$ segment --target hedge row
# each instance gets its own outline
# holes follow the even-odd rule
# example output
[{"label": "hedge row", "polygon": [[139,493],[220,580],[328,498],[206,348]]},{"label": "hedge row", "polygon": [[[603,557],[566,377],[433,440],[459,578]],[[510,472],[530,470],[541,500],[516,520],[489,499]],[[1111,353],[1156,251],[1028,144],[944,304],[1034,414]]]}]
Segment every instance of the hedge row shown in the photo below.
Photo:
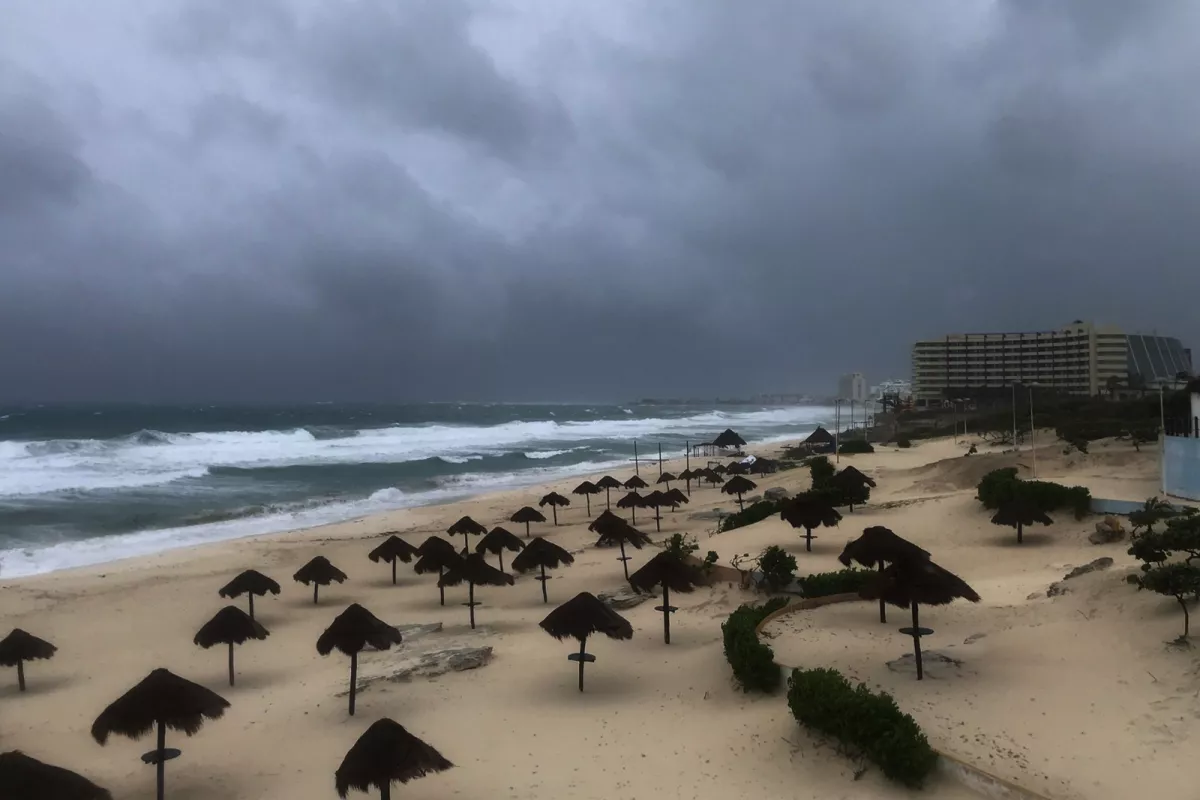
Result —
[{"label": "hedge row", "polygon": [[977,497],[986,508],[994,510],[1018,496],[1025,498],[1041,509],[1048,512],[1063,509],[1070,510],[1078,520],[1089,514],[1091,497],[1089,489],[1080,485],[1071,487],[1048,481],[1025,481],[1018,477],[1016,468],[1010,467],[994,470],[986,474],[977,486]]},{"label": "hedge row", "polygon": [[779,512],[779,506],[775,501],[763,500],[753,504],[741,511],[728,515],[721,520],[719,531],[725,532],[761,521]]},{"label": "hedge row", "polygon": [[788,703],[793,715],[802,725],[834,738],[876,764],[888,778],[910,787],[919,788],[936,766],[937,755],[913,718],[900,710],[888,693],[874,694],[863,683],[855,687],[838,671],[831,669],[793,670],[788,682]]},{"label": "hedge row", "polygon": [[733,612],[722,626],[725,655],[733,670],[734,676],[745,691],[773,692],[781,683],[781,670],[774,661],[772,649],[758,639],[755,633],[756,626],[769,614],[787,604],[788,598],[773,598],[761,606],[743,605]]},{"label": "hedge row", "polygon": [[813,574],[797,579],[804,597],[813,598],[853,592],[857,593],[870,579],[874,573],[869,570],[853,568],[847,568],[838,571]]}]

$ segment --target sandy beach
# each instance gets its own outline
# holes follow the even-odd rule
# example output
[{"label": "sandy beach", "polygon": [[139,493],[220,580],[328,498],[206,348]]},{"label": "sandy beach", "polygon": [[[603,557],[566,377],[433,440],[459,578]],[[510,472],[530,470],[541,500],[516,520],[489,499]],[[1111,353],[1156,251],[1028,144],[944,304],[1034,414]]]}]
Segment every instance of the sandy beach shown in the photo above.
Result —
[{"label": "sandy beach", "polygon": [[[115,738],[102,748],[88,734],[96,714],[155,667],[165,667],[226,696],[232,708],[191,738],[172,733],[168,743],[184,753],[167,768],[167,796],[178,800],[334,798],[333,772],[357,737],[377,718],[391,717],[439,749],[457,768],[393,790],[401,797],[731,798],[756,796],[859,800],[917,796],[887,784],[875,768],[856,780],[854,764],[798,727],[781,696],[745,695],[734,685],[721,649],[721,621],[753,595],[723,582],[676,598],[671,646],[662,642],[662,620],[650,601],[622,612],[635,627],[632,641],[591,640],[586,693],[578,693],[570,643],[555,642],[536,625],[551,608],[579,592],[619,591],[623,583],[615,551],[593,548],[582,497],[534,531],[577,553],[575,565],[556,572],[545,606],[536,581],[520,576],[513,587],[478,589],[478,630],[468,629],[465,587],[449,589],[441,607],[435,580],[400,564],[399,586],[392,586],[389,567],[366,558],[385,532],[395,530],[415,545],[465,515],[524,534],[507,516],[551,489],[567,494],[580,478],[556,484],[398,512],[327,527],[223,543],[0,583],[4,628],[22,627],[60,647],[54,660],[29,664],[24,695],[8,673],[0,684],[0,750],[18,749],[85,774],[122,800],[154,796],[154,771],[137,759],[154,741]],[[725,565],[735,555],[779,543],[796,554],[801,574],[834,570],[843,544],[869,525],[886,525],[931,551],[935,560],[972,583],[984,601],[932,609],[921,621],[936,630],[925,645],[962,663],[935,668],[922,684],[885,666],[908,651],[899,610],[884,627],[870,604],[852,603],[784,616],[765,629],[779,661],[790,666],[835,666],[850,676],[887,690],[920,722],[934,745],[1053,798],[1192,800],[1195,796],[1195,745],[1200,736],[1200,662],[1194,652],[1166,647],[1182,623],[1175,601],[1132,589],[1123,579],[1133,566],[1123,543],[1096,546],[1086,541],[1095,521],[1061,516],[1017,546],[1011,530],[994,527],[973,496],[978,478],[995,467],[1018,463],[1028,475],[1030,453],[965,456],[965,443],[934,439],[904,451],[882,446],[874,455],[842,457],[879,481],[870,503],[820,535],[812,554],[778,517],[721,535],[693,514],[736,503],[713,488],[693,489],[691,505],[663,515],[662,533],[639,513],[637,526],[659,541],[675,532],[691,533]],[[317,635],[352,601],[397,626],[441,623],[443,628],[386,653],[365,653],[362,672],[434,647],[491,646],[492,660],[479,669],[370,685],[359,694],[357,716],[347,716],[348,658],[316,654]],[[1090,455],[1065,456],[1048,434],[1037,454],[1038,477],[1088,485],[1097,496],[1139,500],[1156,493],[1155,452],[1118,443],[1096,446]],[[257,568],[278,580],[284,592],[257,600],[256,614],[272,635],[237,649],[238,686],[227,686],[225,653],[193,646],[194,632],[224,605],[216,590],[244,568]],[[291,581],[292,572],[318,553],[349,574],[348,582],[323,589],[316,607],[309,588]],[[1102,556],[1116,560],[1110,569],[1072,580],[1069,594],[1047,599],[1045,589],[1071,568]],[[940,800],[964,800],[978,796],[940,777],[922,795]],[[765,477],[758,487],[808,488],[808,471],[799,469]],[[604,494],[592,498],[592,517],[604,507]],[[634,552],[633,569],[649,556]]]}]

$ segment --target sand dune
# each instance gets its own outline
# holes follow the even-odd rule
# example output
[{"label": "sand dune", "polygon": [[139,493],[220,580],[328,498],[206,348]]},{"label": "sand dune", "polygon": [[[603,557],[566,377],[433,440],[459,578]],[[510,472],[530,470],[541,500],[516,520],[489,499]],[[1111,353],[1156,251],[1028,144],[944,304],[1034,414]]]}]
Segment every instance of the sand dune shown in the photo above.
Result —
[{"label": "sand dune", "polygon": [[[622,612],[634,625],[633,641],[588,641],[598,660],[588,668],[586,693],[578,693],[570,643],[557,643],[536,626],[551,607],[581,591],[616,591],[622,583],[615,551],[590,547],[582,501],[560,511],[561,526],[533,526],[576,554],[576,565],[557,571],[546,607],[536,581],[522,576],[515,586],[477,590],[479,631],[468,630],[464,588],[449,589],[442,608],[434,579],[401,567],[400,586],[392,587],[389,567],[368,562],[366,553],[392,528],[415,544],[466,513],[491,526],[551,488],[566,494],[576,481],[387,515],[320,529],[231,542],[0,584],[3,619],[58,644],[58,657],[28,669],[29,693],[18,695],[14,680],[1,685],[0,749],[17,748],[84,773],[122,798],[153,796],[153,772],[137,759],[153,742],[115,739],[102,749],[87,734],[101,708],[158,665],[205,684],[231,700],[231,710],[192,738],[171,737],[184,754],[167,768],[169,798],[333,798],[333,771],[357,736],[377,717],[390,716],[441,750],[458,768],[403,787],[404,797],[697,797],[902,798],[911,794],[887,785],[874,769],[855,782],[855,766],[799,729],[781,697],[750,697],[735,689],[720,649],[720,622],[749,596],[724,583],[678,597],[670,647],[662,643],[661,617],[650,602]],[[712,488],[693,490],[693,505],[664,515],[661,536],[639,514],[640,527],[660,540],[673,532],[691,532],[723,559],[781,542],[796,553],[803,573],[833,569],[843,543],[869,524],[886,524],[916,541],[973,584],[985,602],[930,610],[924,622],[937,631],[927,645],[964,661],[960,671],[919,683],[884,666],[909,646],[890,624],[881,628],[869,606],[854,604],[784,617],[768,629],[781,662],[803,666],[833,665],[889,691],[922,722],[935,743],[1060,798],[1191,797],[1195,787],[1184,782],[1200,728],[1200,682],[1195,655],[1164,648],[1179,623],[1173,601],[1137,593],[1122,582],[1123,547],[1086,545],[1087,523],[1065,519],[1016,548],[1011,533],[991,526],[973,499],[972,478],[1004,455],[962,458],[963,446],[939,441],[847,459],[881,480],[871,505],[848,515],[838,530],[820,530],[814,553],[805,555],[797,534],[776,518],[729,533],[710,535],[713,522],[691,519],[696,512],[736,504]],[[347,658],[316,654],[315,638],[350,601],[397,625],[442,622],[444,629],[406,647],[491,645],[493,660],[477,670],[373,684],[360,693],[356,717],[346,714]],[[194,632],[225,603],[215,590],[247,566],[266,572],[284,585],[282,596],[261,598],[255,612],[273,635],[238,650],[238,686],[227,687],[224,653],[193,647]],[[290,574],[317,553],[327,557],[351,578],[322,591],[319,607]],[[1025,600],[1074,565],[1103,554],[1118,559],[1114,570],[1081,579],[1064,598]],[[806,470],[768,476],[759,487],[806,488]],[[924,796],[953,800],[975,796],[958,786],[938,782]],[[405,654],[405,644],[395,653],[365,653],[364,673]],[[1073,470],[1047,447],[1044,468],[1057,474]],[[1120,468],[1144,471],[1149,455],[1129,452]],[[1100,481],[1111,464],[1091,461],[1080,469]],[[651,554],[634,552],[634,568]],[[605,501],[593,497],[593,517]]]}]

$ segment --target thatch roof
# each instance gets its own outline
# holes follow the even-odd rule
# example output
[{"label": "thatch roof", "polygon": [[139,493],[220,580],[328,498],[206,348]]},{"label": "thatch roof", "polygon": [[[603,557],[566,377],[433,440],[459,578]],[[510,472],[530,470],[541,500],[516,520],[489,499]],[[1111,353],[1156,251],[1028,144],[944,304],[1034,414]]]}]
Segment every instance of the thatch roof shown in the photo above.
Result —
[{"label": "thatch roof", "polygon": [[722,464],[718,464],[713,467],[706,467],[704,471],[708,473],[712,473],[718,475],[722,475],[726,474],[727,470],[726,466]]},{"label": "thatch roof", "polygon": [[746,445],[746,441],[739,435],[731,429],[727,429],[716,437],[711,444],[714,446],[723,448],[732,447],[738,447]]},{"label": "thatch roof", "polygon": [[600,489],[617,489],[622,488],[621,482],[609,475],[605,475],[594,484]]},{"label": "thatch roof", "polygon": [[573,564],[574,558],[568,551],[556,544],[541,537],[534,537],[524,549],[511,562],[512,569],[518,572],[524,573],[545,568],[550,569],[565,565]]},{"label": "thatch roof", "polygon": [[629,582],[636,590],[650,592],[657,586],[664,585],[672,591],[679,592],[691,592],[701,581],[701,576],[698,568],[686,562],[673,553],[662,550],[629,577]]},{"label": "thatch roof", "polygon": [[573,494],[580,495],[588,495],[600,493],[604,489],[596,484],[589,481],[583,481],[576,487],[572,491]]},{"label": "thatch roof", "polygon": [[15,666],[20,662],[35,660],[49,659],[53,657],[57,650],[56,646],[29,633],[16,627],[0,643],[0,666],[11,667]]},{"label": "thatch roof", "polygon": [[835,444],[835,437],[827,430],[823,426],[818,426],[804,441],[805,444],[812,444],[831,445]]},{"label": "thatch roof", "polygon": [[844,565],[849,567],[852,561],[869,568],[874,568],[881,563],[888,564],[911,560],[926,560],[931,556],[928,552],[883,526],[873,526],[864,529],[863,534],[846,545],[838,560]]},{"label": "thatch roof", "polygon": [[796,528],[814,528],[822,526],[833,527],[841,521],[842,515],[831,504],[828,498],[822,492],[806,492],[782,502],[780,518]]},{"label": "thatch roof", "polygon": [[447,533],[451,535],[484,535],[487,531],[487,527],[474,520],[469,516],[463,516],[447,529]]},{"label": "thatch roof", "polygon": [[424,557],[431,554],[440,553],[458,554],[457,548],[450,542],[436,535],[431,535],[424,540],[417,550],[419,556]]},{"label": "thatch roof", "polygon": [[550,492],[542,497],[538,502],[539,507],[543,507],[547,505],[557,506],[561,507],[570,505],[570,500],[566,497],[556,492]]},{"label": "thatch roof", "polygon": [[331,564],[328,559],[323,556],[317,556],[302,567],[294,574],[294,580],[306,584],[328,585],[333,582],[343,583],[347,578],[346,574]]},{"label": "thatch roof", "polygon": [[590,593],[582,592],[553,611],[540,623],[541,628],[558,640],[572,638],[581,641],[594,634],[602,634],[610,638],[624,640],[631,639],[634,634],[630,622]]},{"label": "thatch roof", "polygon": [[721,491],[727,494],[744,494],[758,488],[756,483],[740,475],[736,475],[723,484]]},{"label": "thatch roof", "polygon": [[847,466],[834,475],[834,480],[850,486],[866,485],[872,488],[877,486],[876,481],[871,478],[853,466]]},{"label": "thatch roof", "polygon": [[510,517],[510,521],[518,523],[545,522],[546,518],[541,512],[529,506],[525,506],[518,510]]},{"label": "thatch roof", "polygon": [[738,460],[727,465],[724,470],[725,474],[738,476],[747,474],[749,471],[749,467]]},{"label": "thatch roof", "polygon": [[778,463],[770,458],[759,457],[750,465],[749,470],[751,474],[763,475],[775,473],[778,469]]},{"label": "thatch roof", "polygon": [[456,565],[447,570],[440,580],[441,586],[456,586],[464,582],[469,582],[475,585],[487,585],[494,586],[513,585],[514,581],[513,577],[486,563],[483,556],[478,553],[472,553],[462,560]]},{"label": "thatch roof", "polygon": [[943,605],[960,598],[977,603],[981,598],[964,580],[929,560],[909,560],[891,564],[864,586],[860,593],[863,598],[871,600],[882,599],[889,604],[904,608],[909,607],[914,600],[920,605]]},{"label": "thatch roof", "polygon": [[404,563],[410,563],[419,553],[419,549],[396,535],[392,535],[369,553],[370,560],[377,563],[381,561],[389,563],[399,560]]},{"label": "thatch roof", "polygon": [[700,471],[688,468],[678,473],[678,480],[688,481],[696,479]]},{"label": "thatch roof", "polygon": [[249,639],[262,640],[270,634],[262,624],[254,620],[243,610],[234,606],[225,606],[199,630],[194,638],[194,644],[206,649],[218,644],[231,644],[240,645]]},{"label": "thatch roof", "polygon": [[626,480],[622,485],[624,489],[633,490],[648,488],[647,482],[638,475],[635,475]]},{"label": "thatch roof", "polygon": [[485,535],[476,546],[476,552],[498,554],[505,550],[517,552],[525,548],[523,541],[505,528],[497,526]]},{"label": "thatch roof", "polygon": [[618,546],[623,542],[631,545],[638,549],[651,542],[650,537],[615,515],[611,515],[611,519],[603,515],[593,522],[589,529],[599,534],[595,546],[602,547]]},{"label": "thatch roof", "polygon": [[690,501],[686,494],[676,487],[664,493],[670,505],[676,506],[689,503]]},{"label": "thatch roof", "polygon": [[240,574],[219,590],[219,596],[232,599],[247,593],[260,596],[270,593],[276,595],[280,594],[281,588],[277,582],[265,575],[253,569],[248,569]]},{"label": "thatch roof", "polygon": [[659,490],[656,490],[642,497],[642,502],[644,506],[657,509],[666,505],[669,505],[665,493]]},{"label": "thatch roof", "polygon": [[462,559],[460,553],[451,545],[448,549],[440,547],[432,547],[420,557],[414,565],[414,570],[417,574],[440,573],[457,565]]},{"label": "thatch roof", "polygon": [[590,532],[601,533],[614,527],[627,526],[629,523],[621,517],[606,509],[595,519],[589,524],[588,529]]},{"label": "thatch roof", "polygon": [[205,687],[182,678],[163,668],[158,668],[102,711],[91,728],[91,736],[103,746],[110,735],[115,734],[137,739],[150,732],[160,723],[171,730],[180,731],[190,736],[198,732],[206,719],[219,719],[229,706],[228,701]]},{"label": "thatch roof", "polygon": [[[704,478],[716,485],[722,485],[725,481],[723,468],[714,468],[712,469],[706,469],[701,472]],[[719,469],[722,471],[717,471]]]},{"label": "thatch roof", "polygon": [[67,769],[47,764],[15,750],[0,754],[0,797],[16,800],[112,800],[112,794],[83,777]]},{"label": "thatch roof", "polygon": [[374,722],[349,750],[335,773],[335,787],[340,798],[345,798],[351,790],[366,792],[380,790],[396,782],[403,783],[451,768],[455,766],[431,746],[407,731],[403,726],[387,717]]},{"label": "thatch roof", "polygon": [[670,482],[680,480],[676,476],[668,472],[662,472],[656,481],[657,484],[665,484]]},{"label": "thatch roof", "polygon": [[1038,506],[1020,496],[1001,505],[990,521],[994,524],[1014,527],[1031,525],[1038,523],[1045,525],[1053,525],[1053,520]]},{"label": "thatch roof", "polygon": [[386,650],[401,643],[401,634],[397,628],[384,622],[376,617],[361,605],[354,603],[345,609],[318,638],[316,646],[317,651],[321,656],[328,655],[335,648],[346,655],[356,654],[368,645],[378,650]]},{"label": "thatch roof", "polygon": [[646,507],[645,498],[636,491],[631,491],[621,497],[617,503],[617,507],[625,509],[630,508],[642,508]]}]

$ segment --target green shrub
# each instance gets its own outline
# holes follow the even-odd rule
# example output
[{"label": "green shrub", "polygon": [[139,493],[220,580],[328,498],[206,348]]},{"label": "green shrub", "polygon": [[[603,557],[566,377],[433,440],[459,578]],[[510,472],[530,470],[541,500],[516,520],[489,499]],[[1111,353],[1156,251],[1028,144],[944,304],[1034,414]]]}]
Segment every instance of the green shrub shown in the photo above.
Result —
[{"label": "green shrub", "polygon": [[741,511],[728,515],[722,519],[719,530],[724,532],[762,521],[779,512],[778,504],[773,501],[763,500],[753,504]]},{"label": "green shrub", "polygon": [[825,456],[816,456],[808,460],[811,478],[811,485],[813,489],[819,489],[829,485],[836,473],[836,468],[830,460]]},{"label": "green shrub", "polygon": [[764,549],[758,558],[758,566],[763,575],[763,579],[770,590],[779,591],[790,585],[794,578],[797,567],[796,558],[775,544]]},{"label": "green shrub", "polygon": [[870,443],[863,439],[852,439],[840,443],[839,448],[839,452],[843,454],[866,454],[875,453],[874,448]]},{"label": "green shrub", "polygon": [[793,671],[788,683],[788,704],[797,721],[809,728],[832,737],[877,765],[888,778],[909,787],[919,788],[936,766],[937,755],[913,718],[899,709],[888,693],[874,694],[863,684],[853,687],[846,678],[834,669],[797,670]]},{"label": "green shrub", "polygon": [[797,580],[801,588],[803,596],[807,598],[813,598],[846,593],[858,592],[874,573],[869,570],[854,568],[847,568],[833,572],[818,573],[802,577]]},{"label": "green shrub", "polygon": [[773,692],[781,683],[781,670],[773,660],[773,651],[769,646],[761,642],[755,634],[755,628],[767,615],[787,604],[788,598],[774,598],[760,606],[745,604],[733,612],[722,626],[725,657],[733,669],[734,676],[744,691]]},{"label": "green shrub", "polygon": [[1007,467],[990,471],[981,480],[977,486],[977,498],[986,508],[994,510],[1015,497],[1016,485],[1019,481],[1016,467]]},{"label": "green shrub", "polygon": [[900,438],[896,440],[896,447],[904,449],[911,448],[912,444],[911,440],[907,438]]},{"label": "green shrub", "polygon": [[1091,492],[1085,487],[1077,486],[1070,487],[1049,481],[1024,481],[1017,477],[1017,469],[1012,467],[994,470],[986,474],[977,486],[977,497],[986,508],[994,510],[1020,495],[1044,511],[1049,512],[1064,509],[1071,511],[1078,520],[1090,513]]}]

